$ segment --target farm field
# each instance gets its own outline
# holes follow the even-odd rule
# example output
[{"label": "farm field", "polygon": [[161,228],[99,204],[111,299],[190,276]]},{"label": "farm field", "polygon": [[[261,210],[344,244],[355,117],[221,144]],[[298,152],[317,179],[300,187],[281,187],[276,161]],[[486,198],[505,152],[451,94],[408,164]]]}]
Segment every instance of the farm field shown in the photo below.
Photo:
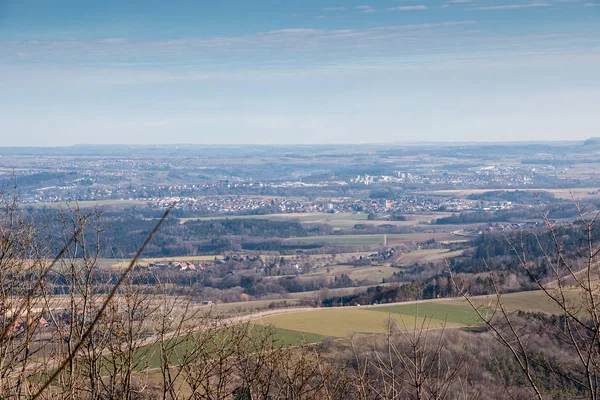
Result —
[{"label": "farm field", "polygon": [[318,334],[280,328],[274,327],[274,338],[277,342],[279,344],[284,346],[297,345],[301,343],[316,343],[322,340],[324,336]]},{"label": "farm field", "polygon": [[[424,320],[427,327],[432,328],[440,328],[446,320],[447,327],[462,327],[475,326],[479,324],[477,314],[465,300],[457,298],[451,299],[427,300],[416,303],[411,303],[387,305],[322,309],[308,309],[304,312],[299,311],[262,318],[256,323],[267,324],[272,324],[276,327],[319,334],[324,336],[345,337],[353,333],[382,333],[386,331],[386,321],[391,317],[399,326],[409,329],[420,327]],[[559,313],[559,309],[549,301],[541,291],[531,291],[503,295],[502,299],[508,311],[520,310],[553,313]],[[479,296],[473,299],[475,304],[480,307],[492,310],[495,304],[495,296]],[[570,294],[573,300],[577,299],[577,293],[574,289]]]},{"label": "farm field", "polygon": [[219,303],[213,305],[219,313],[231,315],[246,315],[265,310],[271,303],[279,303],[284,301],[291,306],[297,306],[299,302],[295,295],[293,298],[281,299],[259,300],[243,302]]},{"label": "farm field", "polygon": [[433,233],[420,233],[398,234],[392,234],[388,235],[388,245],[392,246],[394,245],[410,243],[417,242],[424,242],[428,240],[433,239],[438,242],[448,243],[453,242],[464,241],[464,238],[461,238],[449,232],[437,232]]},{"label": "farm field", "polygon": [[78,206],[81,208],[90,208],[96,206],[100,207],[107,206],[119,206],[123,207],[148,204],[147,202],[142,200],[128,200],[112,199],[110,200],[101,200],[70,202],[64,202],[36,203],[28,203],[21,205],[24,207],[32,207],[36,208],[49,207],[56,208],[60,207],[64,208],[68,207],[68,206],[72,208]]},{"label": "farm field", "polygon": [[464,250],[450,251],[446,249],[426,249],[424,250],[418,250],[407,253],[401,255],[397,262],[401,265],[405,266],[410,265],[417,263],[421,263],[436,262],[441,261],[445,258],[450,258],[459,256],[463,254]]},{"label": "farm field", "polygon": [[476,312],[466,303],[460,304],[447,304],[447,302],[437,301],[431,301],[429,302],[415,303],[403,305],[384,306],[369,308],[369,310],[377,311],[393,315],[398,314],[402,316],[403,322],[408,322],[407,319],[414,319],[415,316],[427,317],[435,321],[447,321],[448,326],[458,325],[471,326],[478,325],[479,318]]},{"label": "farm field", "polygon": [[384,224],[398,226],[413,226],[436,219],[449,216],[452,213],[439,212],[441,213],[406,214],[407,221],[368,220],[368,214],[360,213],[337,213],[333,214],[325,213],[290,213],[257,215],[223,216],[212,217],[190,218],[181,218],[179,222],[183,223],[194,220],[234,219],[258,219],[281,220],[297,220],[301,223],[308,224],[313,224],[317,223],[330,225],[335,229],[348,229],[353,227],[357,224],[366,224],[375,226]]},{"label": "farm field", "polygon": [[399,326],[410,329],[421,326],[424,322],[427,328],[441,328],[445,322],[447,326],[455,327],[472,326],[477,325],[478,321],[477,314],[467,305],[428,304],[424,302],[417,305],[413,304],[373,307],[347,307],[285,313],[258,320],[257,323],[270,324],[282,328],[319,334],[324,336],[345,337],[355,333],[386,333],[390,317]]},{"label": "farm field", "polygon": [[435,233],[421,233],[399,234],[376,234],[354,235],[332,235],[312,236],[289,238],[285,240],[286,243],[309,244],[342,245],[384,245],[387,236],[387,245],[392,246],[402,244],[409,244],[426,241],[432,239],[445,243],[466,241],[464,238],[453,235],[449,232],[437,232]]},{"label": "farm field", "polygon": [[225,216],[201,217],[179,218],[180,223],[183,224],[190,221],[205,221],[214,220],[237,219],[268,219],[266,215],[227,215]]},{"label": "farm field", "polygon": [[[273,327],[273,338],[275,346],[292,346],[304,343],[316,343],[321,341],[324,336],[318,334],[303,332],[275,327]],[[139,354],[145,358],[144,367],[155,368],[159,368],[161,360],[160,348],[158,344],[147,346],[139,350]],[[260,334],[262,330],[266,329],[265,325],[253,324],[250,329],[256,330],[256,334]],[[175,365],[179,364],[181,361],[180,357],[176,351],[172,360]],[[186,346],[186,342],[182,342],[177,348]]]},{"label": "farm field", "polygon": [[309,279],[323,276],[332,278],[341,276],[343,274],[347,275],[354,280],[359,280],[368,279],[372,281],[380,282],[383,278],[387,278],[393,275],[394,273],[399,271],[398,269],[385,265],[353,266],[351,265],[332,265],[334,266],[323,267],[318,269],[313,272],[299,276],[300,279]]},{"label": "farm field", "polygon": [[[182,256],[166,257],[144,258],[140,258],[137,263],[138,265],[146,266],[150,263],[156,263],[172,261],[186,261],[190,262],[207,261],[212,261],[215,257],[220,258],[224,257],[221,255],[197,255],[195,256]],[[120,261],[116,259],[100,259],[99,262],[101,266],[110,267],[124,267],[128,266],[131,260]]]},{"label": "farm field", "polygon": [[283,241],[288,244],[313,244],[336,245],[345,245],[349,246],[356,245],[356,246],[363,245],[367,246],[370,245],[384,245],[385,235],[381,234],[372,234],[370,235],[337,235],[315,236],[299,237],[287,239]]},{"label": "farm field", "polygon": [[[533,189],[521,188],[519,189],[475,189],[441,190],[422,192],[415,192],[415,194],[442,195],[449,196],[466,197],[472,194],[479,194],[496,191],[532,191],[539,192],[541,191],[553,194],[557,198],[570,200],[572,195],[577,199],[598,196],[599,188],[586,188],[564,189]],[[584,167],[589,170],[589,164]]]},{"label": "farm field", "polygon": [[[517,311],[517,310],[553,313],[560,313],[560,309],[546,297],[542,291],[537,290],[535,291],[519,292],[502,295],[502,300],[504,305],[508,311]],[[472,300],[476,306],[486,308],[493,308],[496,303],[496,296],[478,296]],[[448,305],[468,305],[464,299],[456,299],[447,301]],[[576,290],[566,292],[567,296],[572,300],[578,300],[579,296]]]},{"label": "farm field", "polygon": [[588,179],[592,178],[597,175],[600,170],[600,163],[583,163],[581,164],[576,164],[569,167],[565,172],[565,176],[572,178],[584,179]]},{"label": "farm field", "polygon": [[546,190],[549,192],[554,194],[556,198],[570,200],[575,196],[575,199],[579,199],[591,197],[597,197],[600,191],[600,188],[579,188],[570,190],[564,189],[558,189]]},{"label": "farm field", "polygon": [[325,214],[323,213],[305,213],[297,214],[291,213],[289,214],[272,215],[271,219],[297,219],[302,223],[321,223],[330,225],[337,229],[346,229],[354,227],[357,224],[366,224],[375,226],[384,224],[398,226],[414,226],[424,222],[429,222],[433,219],[444,217],[451,215],[450,213],[437,213],[415,214],[406,215],[407,221],[368,220],[368,214],[356,213],[358,214],[348,213]]},{"label": "farm field", "polygon": [[[281,328],[317,334],[325,336],[342,337],[346,337],[354,333],[385,333],[387,328],[388,314],[368,309],[361,309],[358,307],[347,307],[343,308],[322,309],[311,311],[301,311],[278,315],[257,320],[256,323],[275,326]],[[401,323],[400,318],[397,323]]]}]

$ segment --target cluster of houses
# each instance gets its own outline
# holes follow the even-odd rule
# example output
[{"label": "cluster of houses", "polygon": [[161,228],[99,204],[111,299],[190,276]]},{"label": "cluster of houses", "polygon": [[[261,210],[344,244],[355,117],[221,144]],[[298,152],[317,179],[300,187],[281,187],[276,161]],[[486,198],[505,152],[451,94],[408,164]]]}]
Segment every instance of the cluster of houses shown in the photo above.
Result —
[{"label": "cluster of houses", "polygon": [[[537,221],[528,221],[521,223],[505,223],[497,224],[493,227],[488,227],[487,230],[492,231],[495,229],[501,231],[511,231],[535,227],[544,223]],[[555,224],[559,224],[562,222],[556,221],[549,221]]]},{"label": "cluster of houses", "polygon": [[387,260],[391,258],[396,254],[396,250],[393,248],[392,248],[380,251],[364,256],[360,256],[360,259],[368,258],[370,260],[374,262],[381,262],[385,260]]},{"label": "cluster of houses", "polygon": [[147,266],[143,265],[139,265],[135,266],[139,269],[146,268],[150,270],[156,270],[175,269],[181,271],[195,271],[202,270],[206,268],[206,263],[202,262],[197,264],[185,261],[171,261],[169,262],[150,262]]},{"label": "cluster of houses", "polygon": [[13,334],[17,334],[24,331],[28,328],[32,329],[38,327],[49,327],[49,322],[43,316],[35,318],[31,317],[27,318],[28,317],[23,317],[17,318],[14,322],[13,326],[10,333]]},{"label": "cluster of houses", "polygon": [[193,272],[206,270],[229,262],[246,263],[251,263],[257,261],[261,261],[260,256],[256,255],[239,255],[228,255],[221,259],[216,258],[212,261],[200,261],[195,263],[188,261],[176,261],[150,262],[147,264],[138,264],[135,268],[139,270],[143,269],[156,270],[169,270],[188,271]]},{"label": "cluster of houses", "polygon": [[305,201],[282,198],[256,198],[249,196],[190,197],[158,197],[146,199],[149,206],[155,208],[164,209],[177,202],[176,208],[201,211],[211,214],[225,214],[229,213],[242,214],[247,214],[260,209],[270,210],[270,212],[293,213],[326,213],[345,212],[354,213],[358,211],[368,213],[409,212],[416,212],[435,211],[443,208],[448,211],[461,211],[473,208],[473,201],[462,199],[423,195],[412,195],[388,199],[352,199],[345,197],[324,201]]},{"label": "cluster of houses", "polygon": [[[165,271],[177,271],[187,273],[195,273],[204,272],[218,276],[233,275],[241,271],[248,271],[253,270],[255,273],[262,272],[267,276],[284,275],[294,275],[306,273],[327,266],[327,262],[317,262],[313,261],[309,262],[272,256],[263,258],[259,255],[254,255],[232,254],[221,258],[210,261],[185,261],[167,260],[159,262],[152,262],[137,265],[136,269],[140,271],[144,270]],[[361,262],[369,262],[380,263],[394,258],[397,254],[396,249],[389,247],[373,253],[361,255],[357,260]]]},{"label": "cluster of houses", "polygon": [[[16,335],[28,329],[35,329],[39,328],[46,329],[51,329],[54,325],[53,320],[49,317],[42,315],[40,316],[30,317],[23,316],[16,319],[9,334]],[[71,324],[72,317],[69,312],[59,312],[54,315],[54,321],[61,326],[67,326]]]}]

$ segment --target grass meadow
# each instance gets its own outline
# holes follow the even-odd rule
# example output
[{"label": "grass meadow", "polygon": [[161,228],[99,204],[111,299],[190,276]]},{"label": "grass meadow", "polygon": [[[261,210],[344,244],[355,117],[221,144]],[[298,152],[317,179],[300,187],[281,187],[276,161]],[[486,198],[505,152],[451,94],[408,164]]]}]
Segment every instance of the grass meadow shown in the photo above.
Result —
[{"label": "grass meadow", "polygon": [[[392,318],[399,326],[409,329],[422,326],[424,319],[426,328],[439,328],[445,324],[449,327],[471,327],[480,325],[480,320],[476,312],[463,298],[450,299],[428,300],[416,303],[370,306],[323,309],[301,312],[294,312],[276,315],[260,319],[257,323],[266,324],[271,324],[279,328],[328,336],[345,337],[354,333],[385,333],[388,319]],[[512,311],[519,310],[552,313],[559,313],[559,309],[547,299],[542,291],[530,291],[503,295],[502,299],[507,310]],[[473,299],[475,305],[479,307],[484,315],[490,315],[496,305],[495,296],[479,296]],[[578,297],[577,291],[573,290],[567,293],[572,301],[577,301]]]}]

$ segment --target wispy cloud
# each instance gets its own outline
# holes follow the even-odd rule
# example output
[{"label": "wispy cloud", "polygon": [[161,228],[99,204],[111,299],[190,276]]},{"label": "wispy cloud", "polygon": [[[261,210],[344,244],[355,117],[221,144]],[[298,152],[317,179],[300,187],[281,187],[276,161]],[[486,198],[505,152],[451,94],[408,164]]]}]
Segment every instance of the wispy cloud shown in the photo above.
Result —
[{"label": "wispy cloud", "polygon": [[516,9],[531,8],[548,7],[552,6],[548,3],[540,2],[536,2],[537,3],[514,4],[497,5],[493,6],[487,6],[469,7],[464,10],[503,10]]},{"label": "wispy cloud", "polygon": [[376,11],[370,6],[368,5],[359,5],[361,6],[356,6],[355,9],[359,10],[363,13],[372,13]]},{"label": "wispy cloud", "polygon": [[413,6],[402,6],[387,8],[386,11],[417,11],[424,10],[428,9],[428,7],[424,5],[415,5]]},{"label": "wispy cloud", "polygon": [[342,6],[338,6],[340,7],[327,7],[323,9],[323,11],[328,12],[342,11],[346,10],[346,7]]},{"label": "wispy cloud", "polygon": [[598,6],[598,4],[592,3],[585,3],[584,6],[587,7],[594,7]]},{"label": "wispy cloud", "polygon": [[126,43],[128,39],[124,38],[105,38],[103,39],[99,39],[99,42],[102,43],[113,44],[117,44]]},{"label": "wispy cloud", "polygon": [[[562,36],[536,37],[529,35],[493,35],[476,21],[466,20],[424,24],[413,24],[364,29],[282,29],[248,35],[213,37],[198,37],[170,40],[144,40],[138,39],[116,40],[22,41],[0,41],[0,67],[11,67],[15,71],[26,71],[33,76],[47,69],[62,71],[86,70],[83,81],[92,81],[96,68],[102,68],[104,80],[123,84],[140,69],[151,72],[131,82],[171,82],[214,79],[220,73],[239,73],[242,80],[249,71],[260,71],[265,74],[289,71],[320,70],[338,71],[342,68],[364,68],[368,66],[399,68],[404,65],[430,63],[437,65],[444,60],[455,59],[466,54],[493,53],[497,49],[502,49],[503,54],[529,52],[533,49],[551,48],[558,52],[582,48],[581,43],[590,43],[591,36],[566,37]],[[473,28],[483,30],[473,35]],[[64,72],[66,80],[72,73]],[[134,72],[121,75],[124,70]],[[0,76],[12,76],[1,72]]]},{"label": "wispy cloud", "polygon": [[423,24],[413,24],[354,30],[348,29],[282,29],[248,35],[232,36],[197,37],[167,40],[116,39],[112,38],[96,40],[68,40],[0,41],[0,58],[3,64],[14,62],[22,62],[41,63],[46,62],[64,64],[76,61],[86,64],[102,63],[108,60],[128,60],[133,63],[147,62],[145,57],[155,57],[164,63],[176,59],[189,59],[193,57],[202,62],[203,58],[212,59],[211,53],[225,57],[232,54],[247,54],[255,48],[263,52],[285,49],[304,50],[328,47],[369,46],[380,47],[391,41],[401,41],[411,37],[411,44],[422,35],[429,37],[437,30],[453,29],[459,35],[462,27],[477,24],[477,21],[466,20]]}]

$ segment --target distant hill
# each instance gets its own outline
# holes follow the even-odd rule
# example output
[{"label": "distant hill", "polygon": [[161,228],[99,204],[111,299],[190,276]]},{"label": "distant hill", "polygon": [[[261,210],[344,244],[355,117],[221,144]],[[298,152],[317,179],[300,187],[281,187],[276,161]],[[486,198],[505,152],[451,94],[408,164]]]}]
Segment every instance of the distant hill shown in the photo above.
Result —
[{"label": "distant hill", "polygon": [[590,138],[586,140],[585,140],[583,144],[586,146],[593,145],[597,146],[600,145],[600,137],[592,137],[594,138]]}]

